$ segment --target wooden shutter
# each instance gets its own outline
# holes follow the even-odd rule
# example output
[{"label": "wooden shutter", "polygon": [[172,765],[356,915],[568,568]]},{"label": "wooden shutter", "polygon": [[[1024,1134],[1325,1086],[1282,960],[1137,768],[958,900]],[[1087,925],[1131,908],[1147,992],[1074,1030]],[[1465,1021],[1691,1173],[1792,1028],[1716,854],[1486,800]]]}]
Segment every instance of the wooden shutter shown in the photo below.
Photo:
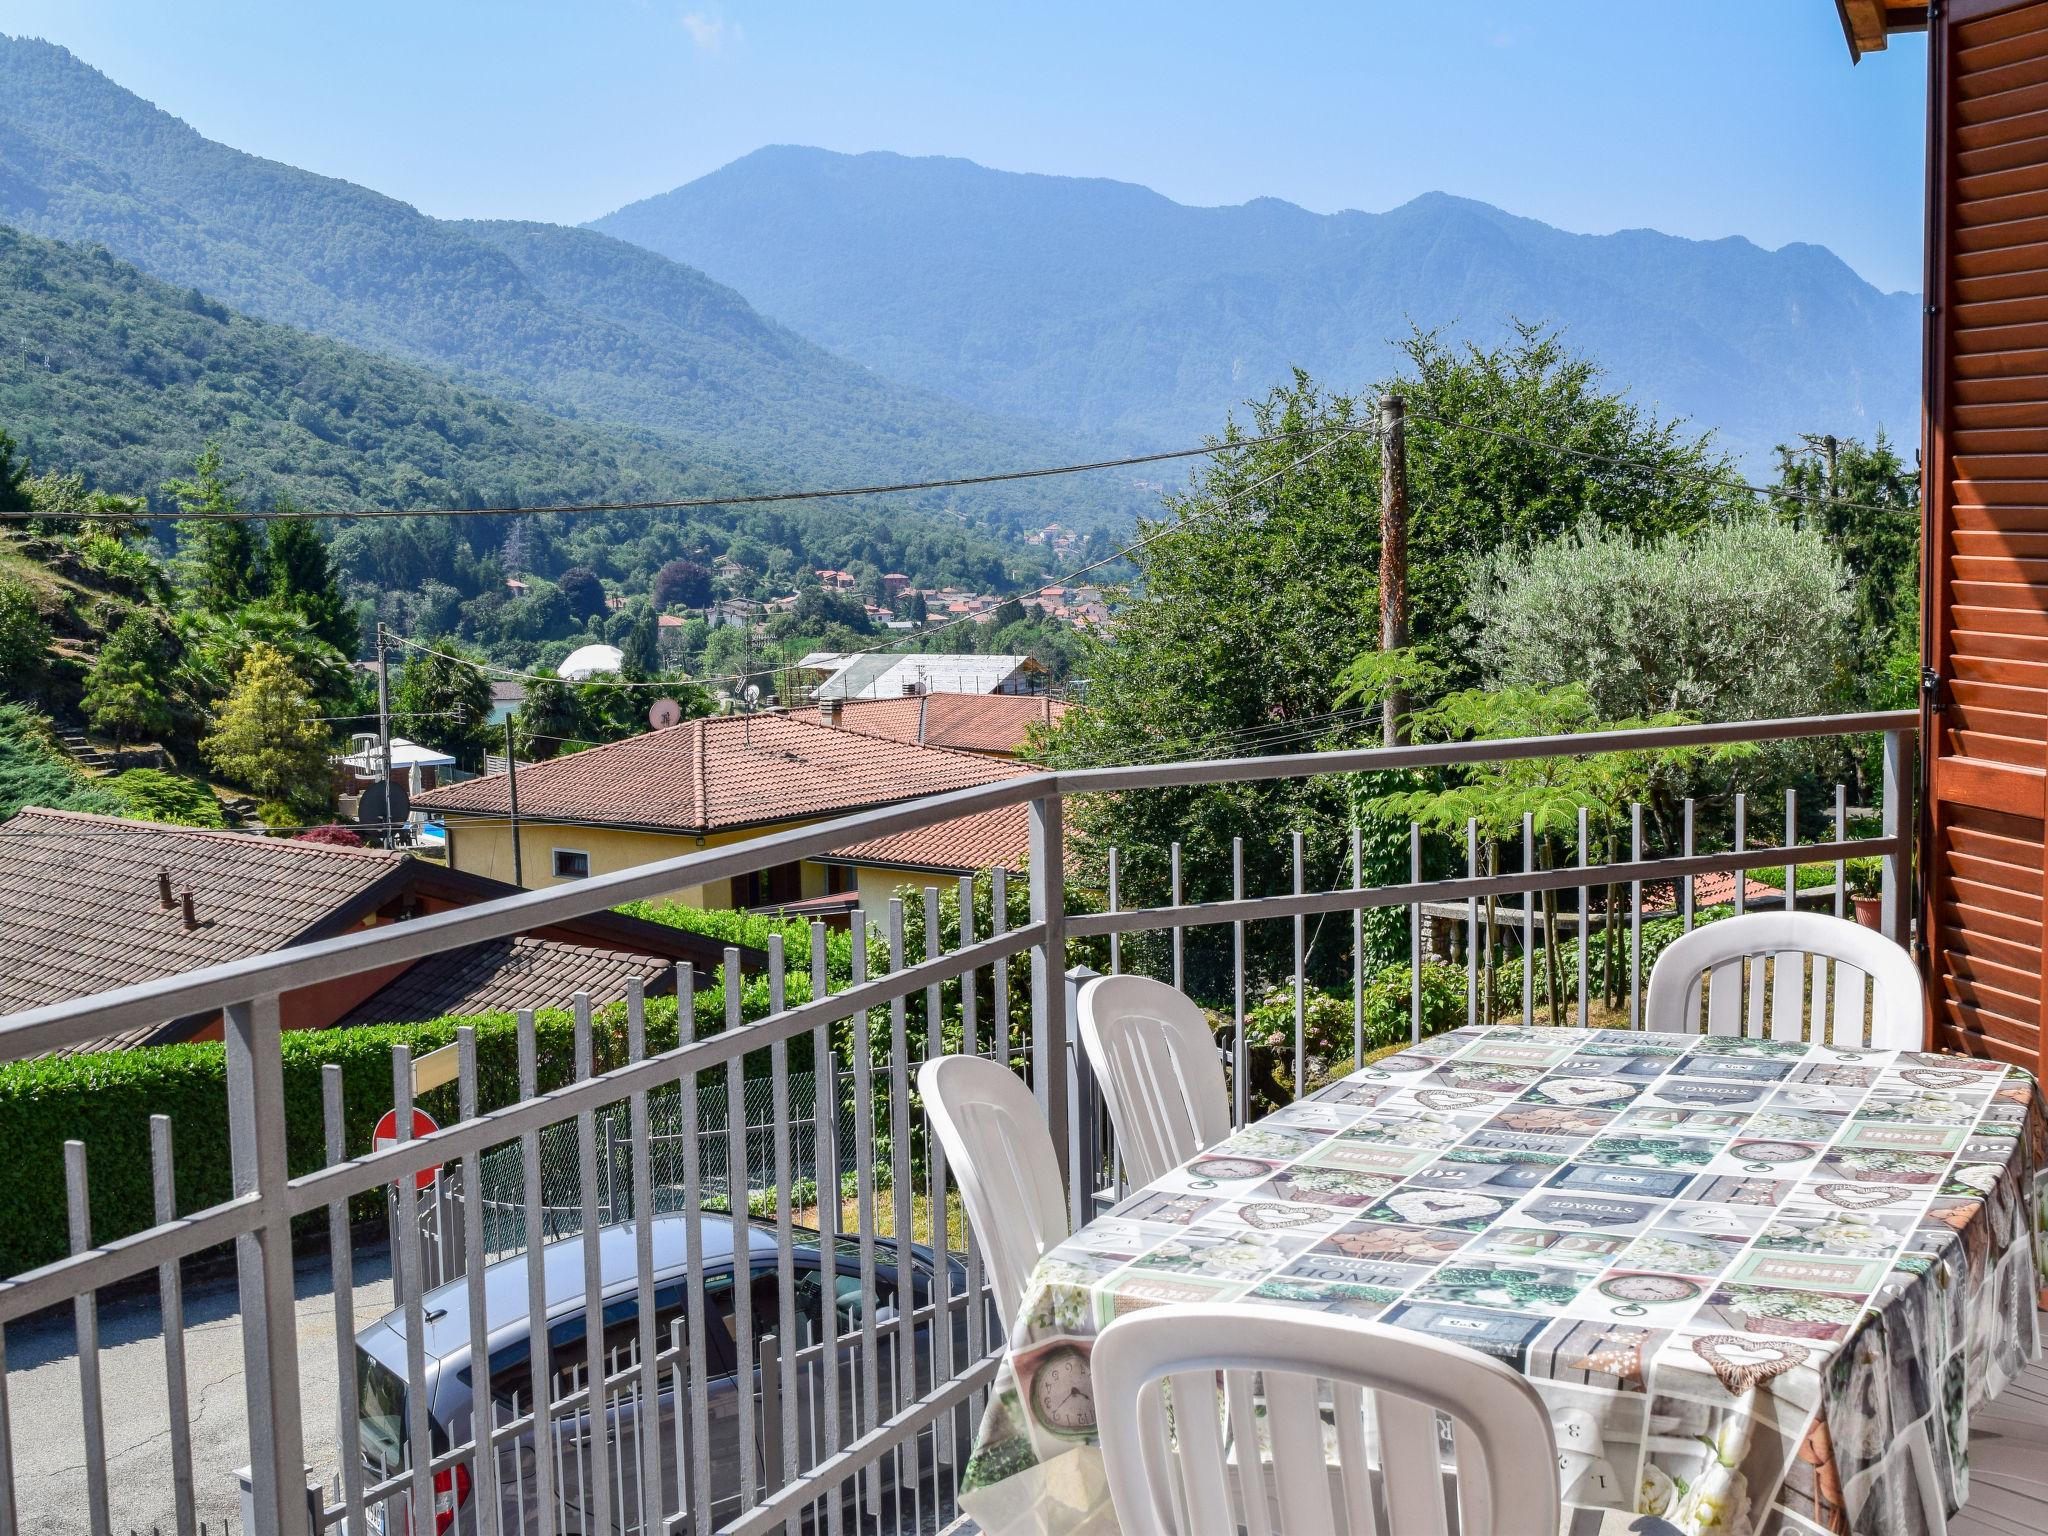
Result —
[{"label": "wooden shutter", "polygon": [[2039,1069],[2044,1066],[2044,832],[2048,832],[2048,401],[2048,0],[1951,0],[1930,35],[1929,296],[1935,300],[1927,329],[1925,594],[1930,658],[1937,684],[1927,719],[1922,924],[1935,1044]]}]

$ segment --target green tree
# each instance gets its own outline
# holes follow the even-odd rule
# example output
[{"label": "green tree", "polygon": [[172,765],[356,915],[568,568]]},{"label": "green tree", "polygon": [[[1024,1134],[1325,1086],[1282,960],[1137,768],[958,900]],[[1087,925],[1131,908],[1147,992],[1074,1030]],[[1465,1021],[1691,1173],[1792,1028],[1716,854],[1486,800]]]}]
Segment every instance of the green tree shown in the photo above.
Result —
[{"label": "green tree", "polygon": [[602,583],[596,574],[587,568],[575,567],[563,572],[557,582],[557,588],[568,603],[570,617],[573,622],[580,625],[606,611],[606,596]]},{"label": "green tree", "polygon": [[235,485],[226,473],[219,445],[210,442],[195,462],[192,479],[169,479],[163,489],[172,496],[180,514],[200,520],[180,524],[179,566],[184,583],[197,605],[218,614],[232,611],[257,594],[256,543]]},{"label": "green tree", "polygon": [[655,574],[652,585],[653,600],[657,608],[665,609],[675,607],[701,608],[711,600],[712,576],[709,569],[696,561],[678,557],[663,564]]},{"label": "green tree", "polygon": [[[1077,667],[1087,707],[1070,711],[1047,742],[1054,766],[1268,754],[1378,741],[1378,723],[1364,706],[1339,705],[1340,675],[1378,623],[1380,452],[1368,402],[1325,391],[1302,375],[1254,404],[1186,495],[1169,498],[1163,518],[1140,525],[1139,580],[1120,594],[1117,627],[1086,639]],[[1547,334],[1529,327],[1500,349],[1454,348],[1427,334],[1409,338],[1406,368],[1384,386],[1410,402],[1410,630],[1453,689],[1478,681],[1461,641],[1473,563],[1491,549],[1553,537],[1587,520],[1647,537],[1700,526],[1750,500],[1718,477],[1727,466],[1708,447],[1640,410]],[[1223,899],[1231,891],[1232,839],[1243,838],[1246,892],[1282,891],[1292,884],[1289,832],[1303,831],[1309,886],[1348,881],[1354,794],[1328,779],[1289,780],[1093,797],[1074,806],[1080,878],[1100,882],[1105,849],[1116,845],[1131,901],[1161,901],[1167,894],[1170,843],[1181,841],[1187,900]],[[1190,975],[1216,995],[1230,957],[1222,936],[1189,936]],[[1284,925],[1260,924],[1247,931],[1254,968],[1275,971],[1292,961]],[[1406,878],[1401,838],[1373,836],[1368,881]],[[1348,972],[1342,948],[1327,941],[1310,955],[1310,970],[1336,982]],[[1241,439],[1285,432],[1302,435],[1256,446]]]},{"label": "green tree", "polygon": [[1575,680],[1583,684],[1599,718],[1609,721],[1675,711],[1706,721],[1782,718],[1821,713],[1842,694],[1853,634],[1849,569],[1820,534],[1760,513],[1647,542],[1625,531],[1588,524],[1561,539],[1497,550],[1477,564],[1468,601],[1474,627],[1471,654],[1487,686],[1540,689]]},{"label": "green tree", "polygon": [[621,643],[623,676],[631,680],[643,680],[653,677],[660,669],[657,625],[653,614],[643,612],[632,623]]},{"label": "green tree", "polygon": [[591,738],[582,713],[580,691],[571,684],[556,678],[535,678],[526,684],[526,696],[514,714],[514,735],[518,753],[524,760],[541,761],[550,759],[567,750],[572,751]]},{"label": "green tree", "polygon": [[163,633],[152,619],[137,612],[129,616],[101,648],[88,677],[81,704],[89,722],[122,744],[162,734],[171,728],[173,715],[167,687],[166,645]]},{"label": "green tree", "polygon": [[0,512],[16,512],[32,510],[29,488],[29,466],[25,459],[18,456],[18,446],[14,438],[4,429],[0,429]]},{"label": "green tree", "polygon": [[[326,543],[316,523],[301,517],[282,516],[269,522],[263,560],[263,578],[269,598],[299,613],[316,636],[346,658],[353,658],[361,648],[361,632],[357,615],[342,590]],[[287,496],[278,496],[272,510],[282,513],[296,512],[296,504]]]},{"label": "green tree", "polygon": [[1857,704],[1877,708],[1874,678],[1899,629],[1901,613],[1911,612],[1917,625],[1921,528],[1919,475],[1880,430],[1869,445],[1855,439],[1835,439],[1832,468],[1824,456],[1802,456],[1781,446],[1781,469],[1773,500],[1781,515],[1798,526],[1816,530],[1840,555],[1852,573],[1855,628],[1850,676],[1858,685]]},{"label": "green tree", "polygon": [[267,806],[303,818],[324,811],[329,803],[329,730],[320,720],[304,680],[294,671],[287,655],[261,642],[250,649],[218,714],[216,728],[200,743],[207,759],[229,780],[247,787]]},{"label": "green tree", "polygon": [[491,688],[480,657],[465,650],[453,638],[437,637],[426,640],[407,662],[392,692],[393,729],[414,740],[435,745],[455,756],[463,767],[480,771],[493,734],[487,722],[492,707]]},{"label": "green tree", "polygon": [[26,696],[35,691],[46,657],[52,634],[32,590],[22,582],[0,578],[0,685],[16,696]]}]

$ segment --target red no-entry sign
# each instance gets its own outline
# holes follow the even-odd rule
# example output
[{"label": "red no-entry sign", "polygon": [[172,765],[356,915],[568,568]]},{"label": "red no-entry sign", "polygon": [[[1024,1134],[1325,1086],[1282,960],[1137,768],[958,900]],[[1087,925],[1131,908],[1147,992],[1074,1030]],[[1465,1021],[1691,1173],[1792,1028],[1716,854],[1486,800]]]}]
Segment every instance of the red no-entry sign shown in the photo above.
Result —
[{"label": "red no-entry sign", "polygon": [[[394,1108],[384,1113],[373,1130],[373,1152],[398,1143],[398,1125],[397,1112]],[[412,1138],[416,1139],[440,1129],[437,1122],[425,1112],[416,1108],[412,1113]],[[438,1173],[438,1165],[421,1169],[415,1177],[416,1189],[426,1191],[434,1186]]]}]

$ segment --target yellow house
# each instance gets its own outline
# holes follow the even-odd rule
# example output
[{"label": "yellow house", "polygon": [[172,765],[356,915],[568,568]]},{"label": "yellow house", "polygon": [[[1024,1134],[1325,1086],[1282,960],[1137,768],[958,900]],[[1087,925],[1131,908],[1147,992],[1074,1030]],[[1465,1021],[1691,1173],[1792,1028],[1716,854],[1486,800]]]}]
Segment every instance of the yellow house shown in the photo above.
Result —
[{"label": "yellow house", "polygon": [[[846,814],[1016,776],[1030,770],[997,758],[872,735],[809,718],[761,714],[696,720],[516,769],[519,806],[516,859],[509,782],[503,773],[470,780],[416,797],[413,804],[445,821],[450,867],[537,888],[746,840]],[[904,888],[995,865],[1021,868],[1027,818],[1020,806],[910,832],[875,838],[820,859],[800,861],[732,880],[679,888],[671,896],[691,906],[747,909],[805,904],[818,911],[859,906],[876,912]]]}]

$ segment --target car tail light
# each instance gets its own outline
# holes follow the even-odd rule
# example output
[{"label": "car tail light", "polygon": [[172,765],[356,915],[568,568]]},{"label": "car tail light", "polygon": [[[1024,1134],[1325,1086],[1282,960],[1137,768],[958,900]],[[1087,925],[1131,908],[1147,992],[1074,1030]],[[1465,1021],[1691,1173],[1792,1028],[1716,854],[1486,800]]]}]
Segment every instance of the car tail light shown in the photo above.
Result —
[{"label": "car tail light", "polygon": [[[459,1509],[468,1499],[471,1486],[471,1477],[466,1465],[458,1464],[434,1474],[432,1484],[433,1496],[434,1536],[446,1536],[453,1526]],[[415,1529],[409,1517],[406,1530],[410,1533]]]}]

